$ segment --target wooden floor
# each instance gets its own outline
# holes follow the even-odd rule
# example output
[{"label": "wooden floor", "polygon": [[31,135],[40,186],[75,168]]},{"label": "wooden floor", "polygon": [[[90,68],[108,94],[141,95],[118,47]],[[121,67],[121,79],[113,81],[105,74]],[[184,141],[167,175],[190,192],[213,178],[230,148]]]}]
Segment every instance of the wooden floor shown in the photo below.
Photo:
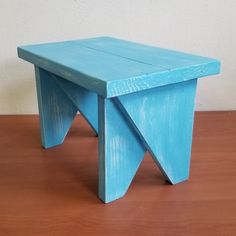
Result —
[{"label": "wooden floor", "polygon": [[97,187],[98,177],[97,170],[98,142],[92,131],[80,116],[76,119],[63,145],[45,150],[40,145],[38,116],[0,116],[0,236],[11,235],[33,236],[38,235],[68,236],[79,235],[169,235],[173,236],[178,235],[205,235],[209,236],[214,235],[232,236],[236,235],[236,112],[206,112],[208,113],[196,113],[192,153],[191,174],[189,181],[173,186],[165,182],[163,177],[149,155],[146,156],[129,190],[124,198],[106,205],[97,198]]}]

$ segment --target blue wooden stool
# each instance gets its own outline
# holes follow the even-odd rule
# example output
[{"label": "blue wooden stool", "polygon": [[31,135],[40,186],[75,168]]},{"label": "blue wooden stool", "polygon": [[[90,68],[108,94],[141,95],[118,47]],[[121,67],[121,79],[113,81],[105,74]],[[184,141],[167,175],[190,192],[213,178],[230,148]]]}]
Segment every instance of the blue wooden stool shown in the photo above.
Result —
[{"label": "blue wooden stool", "polygon": [[175,184],[188,179],[191,153],[192,134],[194,115],[194,102],[197,82],[198,78],[219,73],[220,64],[217,60],[135,43],[108,37],[98,37],[97,38],[18,47],[18,56],[35,65],[37,91],[41,129],[42,145],[46,148],[61,144],[65,137],[78,111],[83,115],[99,137],[99,197],[106,203],[122,197],[126,192],[145,154],[148,150],[168,181]]}]

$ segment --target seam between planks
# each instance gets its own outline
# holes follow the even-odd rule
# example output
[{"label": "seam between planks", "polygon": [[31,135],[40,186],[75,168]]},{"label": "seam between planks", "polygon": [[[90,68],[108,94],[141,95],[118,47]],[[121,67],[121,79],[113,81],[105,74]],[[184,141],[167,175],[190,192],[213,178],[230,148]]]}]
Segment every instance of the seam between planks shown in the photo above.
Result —
[{"label": "seam between planks", "polygon": [[89,46],[79,43],[79,45],[85,48],[91,49],[96,51],[105,53],[111,55],[119,57],[125,59],[139,63],[151,66],[158,68],[161,68],[166,70],[170,70],[170,69],[164,66],[160,65],[161,66],[157,65],[159,66],[153,64],[144,62],[139,60],[128,57],[123,56],[110,52],[105,50],[99,49]]}]

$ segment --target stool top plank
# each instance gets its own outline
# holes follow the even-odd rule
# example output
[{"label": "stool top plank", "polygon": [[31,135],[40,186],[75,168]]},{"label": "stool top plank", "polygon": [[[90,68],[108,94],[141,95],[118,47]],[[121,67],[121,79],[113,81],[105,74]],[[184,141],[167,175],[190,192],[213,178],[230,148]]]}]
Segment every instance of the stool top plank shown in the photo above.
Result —
[{"label": "stool top plank", "polygon": [[61,42],[24,46],[18,47],[18,56],[40,67],[77,84],[81,86],[94,91],[104,97],[111,97],[118,96],[142,90],[184,81],[198,78],[219,73],[220,67],[220,63],[218,60],[165,49],[149,46],[109,37],[99,37],[97,38],[85,39]]}]

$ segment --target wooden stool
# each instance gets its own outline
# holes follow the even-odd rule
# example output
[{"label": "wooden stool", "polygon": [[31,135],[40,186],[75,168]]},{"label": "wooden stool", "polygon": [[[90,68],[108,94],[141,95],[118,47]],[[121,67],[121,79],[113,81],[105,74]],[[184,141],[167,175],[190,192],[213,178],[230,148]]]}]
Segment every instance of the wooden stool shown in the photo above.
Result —
[{"label": "wooden stool", "polygon": [[198,78],[219,73],[220,64],[217,60],[135,43],[108,37],[100,37],[96,38],[18,47],[18,56],[35,65],[37,91],[41,129],[42,144],[46,149],[62,143],[78,111],[83,115],[99,137],[99,197],[106,203],[122,197],[126,192],[144,156],[145,151],[149,151],[157,165],[170,183],[175,184],[188,179],[191,153],[192,134],[194,115],[194,104],[196,88]]}]

